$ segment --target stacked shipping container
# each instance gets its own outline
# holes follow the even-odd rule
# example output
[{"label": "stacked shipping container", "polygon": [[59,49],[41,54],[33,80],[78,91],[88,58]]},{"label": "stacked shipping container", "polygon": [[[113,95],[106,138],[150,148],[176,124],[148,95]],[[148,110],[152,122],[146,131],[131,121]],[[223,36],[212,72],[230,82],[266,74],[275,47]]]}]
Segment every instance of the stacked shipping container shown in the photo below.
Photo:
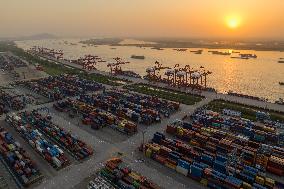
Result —
[{"label": "stacked shipping container", "polygon": [[281,184],[269,178],[264,176],[263,171],[254,167],[245,165],[239,166],[238,161],[235,166],[231,162],[230,156],[226,156],[225,154],[216,152],[214,153],[200,146],[190,146],[180,141],[167,138],[162,133],[156,133],[151,142],[145,145],[144,150],[145,156],[151,158],[160,163],[176,171],[197,181],[210,188],[245,188],[249,189],[254,188],[276,188],[276,186],[281,186]]},{"label": "stacked shipping container", "polygon": [[89,91],[92,92],[103,89],[104,88],[102,85],[92,81],[79,78],[78,76],[70,75],[62,75],[58,76],[51,76],[47,78],[34,80],[27,82],[24,83],[27,87],[33,91],[46,97],[52,100],[59,100],[65,97],[72,96],[80,95],[85,93]]},{"label": "stacked shipping container", "polygon": [[148,125],[156,122],[160,122],[161,118],[161,114],[167,117],[175,111],[179,110],[179,104],[177,103],[159,99],[154,97],[147,96],[143,96],[139,94],[128,93],[125,91],[114,91],[110,90],[99,95],[92,95],[94,96],[86,95],[81,95],[79,100],[93,106],[98,107],[107,111],[109,111],[114,114],[131,120],[132,121]]},{"label": "stacked shipping container", "polygon": [[116,188],[139,189],[159,189],[160,187],[149,180],[145,177],[134,171],[130,169],[128,165],[124,163],[121,159],[115,158],[108,161],[107,161],[105,166],[100,172],[101,175],[112,183]]},{"label": "stacked shipping container", "polygon": [[38,153],[50,164],[56,169],[60,169],[70,164],[70,162],[61,149],[56,145],[49,141],[44,137],[43,136],[41,132],[36,129],[32,128],[31,125],[27,124],[23,124],[23,123],[20,117],[16,116],[7,116],[6,121],[18,131],[21,135],[37,153]]},{"label": "stacked shipping container", "polygon": [[28,155],[26,154],[25,150],[21,148],[19,143],[14,140],[11,134],[7,132],[4,128],[0,127],[0,152],[1,160],[3,156],[3,158],[6,163],[16,177],[20,182],[22,185],[27,186],[41,179],[42,175]]},{"label": "stacked shipping container", "polygon": [[101,109],[98,109],[92,106],[91,106],[79,101],[69,99],[65,101],[54,104],[54,108],[59,111],[68,111],[72,110],[76,112],[80,112],[83,116],[82,123],[86,125],[91,125],[92,130],[93,129],[99,129],[99,128],[108,126],[120,132],[132,135],[133,134],[137,132],[137,125],[134,123],[124,119],[116,116],[108,112]]},{"label": "stacked shipping container", "polygon": [[51,119],[53,119],[49,116],[44,116],[37,112],[37,111],[34,111],[30,112],[22,112],[18,114],[18,117],[20,117],[20,124],[30,124],[33,128],[37,129],[47,137],[51,141],[56,143],[64,149],[66,150],[73,156],[78,160],[82,160],[86,158],[87,158],[93,154],[93,151],[87,144],[71,133],[66,131],[58,126],[52,123]]},{"label": "stacked shipping container", "polygon": [[235,151],[235,155],[240,158],[239,163],[246,165],[259,167],[263,170],[268,171],[277,175],[284,176],[284,149],[279,147],[275,146],[268,145],[257,142],[252,141],[247,138],[242,136],[235,133],[231,133],[225,132],[219,129],[208,128],[204,127],[202,128],[197,125],[184,122],[178,121],[170,125],[167,126],[167,133],[171,134],[184,141],[188,142],[193,146],[205,149],[205,150],[213,155],[217,153],[226,155],[227,156]]}]

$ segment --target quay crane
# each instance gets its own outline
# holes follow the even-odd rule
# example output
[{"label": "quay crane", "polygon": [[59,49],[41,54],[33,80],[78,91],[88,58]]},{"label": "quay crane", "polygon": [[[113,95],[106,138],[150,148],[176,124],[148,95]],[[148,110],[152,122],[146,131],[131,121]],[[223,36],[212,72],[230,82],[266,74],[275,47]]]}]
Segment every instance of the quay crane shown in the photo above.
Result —
[{"label": "quay crane", "polygon": [[74,63],[82,66],[84,70],[85,69],[86,69],[90,71],[92,70],[96,70],[95,64],[96,66],[98,62],[107,62],[103,60],[102,59],[102,58],[98,56],[92,55],[88,54],[90,55],[86,55],[83,57],[78,58],[80,59],[75,60],[71,60],[71,63]]},{"label": "quay crane", "polygon": [[170,85],[178,87],[183,87],[202,88],[207,88],[207,76],[211,74],[212,74],[212,72],[207,70],[202,66],[198,69],[194,69],[189,65],[184,65],[186,66],[182,68],[181,69],[179,64],[177,64],[173,67],[175,68],[170,68],[164,72],[167,77],[167,83]]},{"label": "quay crane", "polygon": [[106,66],[109,67],[110,67],[110,73],[113,74],[118,74],[123,72],[121,66],[122,65],[130,63],[131,62],[128,62],[122,61],[122,59],[118,57],[117,57],[113,59],[117,62],[115,63],[110,63]]},{"label": "quay crane", "polygon": [[92,55],[85,55],[85,57],[81,59],[81,60],[83,64],[83,69],[86,69],[90,71],[91,70],[96,69],[95,66],[97,64],[97,60],[96,62],[97,57]]},{"label": "quay crane", "polygon": [[[207,88],[207,76],[211,74],[212,74],[212,72],[207,70],[205,70],[205,69],[202,65],[200,68],[202,69],[201,74],[201,85],[205,84],[204,85],[204,87]],[[204,81],[203,79],[204,76]]]},{"label": "quay crane", "polygon": [[162,64],[160,62],[156,61],[154,66],[152,67],[150,67],[146,69],[147,75],[146,77],[150,80],[148,81],[161,81],[162,79],[161,75],[156,74],[160,72],[159,71],[166,69],[170,69],[171,68],[162,66]]}]

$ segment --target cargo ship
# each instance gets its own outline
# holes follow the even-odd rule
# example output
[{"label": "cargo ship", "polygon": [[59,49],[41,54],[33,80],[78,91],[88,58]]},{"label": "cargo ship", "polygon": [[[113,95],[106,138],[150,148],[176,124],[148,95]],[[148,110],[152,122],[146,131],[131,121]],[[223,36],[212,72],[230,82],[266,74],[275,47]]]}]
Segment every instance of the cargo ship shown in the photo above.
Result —
[{"label": "cargo ship", "polygon": [[240,57],[232,57],[230,58],[239,59],[250,59],[247,57],[242,57],[238,56]]},{"label": "cargo ship", "polygon": [[202,54],[203,50],[191,50],[190,52],[194,53],[195,54]]},{"label": "cargo ship", "polygon": [[249,58],[257,58],[257,55],[255,54],[240,54],[239,53],[240,57]]},{"label": "cargo ship", "polygon": [[138,55],[132,55],[131,58],[136,59],[145,59],[145,56],[141,55],[140,56]]},{"label": "cargo ship", "polygon": [[173,50],[181,52],[184,52],[188,50],[186,49],[173,49]]},{"label": "cargo ship", "polygon": [[284,63],[284,60],[279,60],[278,63]]},{"label": "cargo ship", "polygon": [[160,50],[164,50],[164,49],[157,47],[153,47],[150,49]]},{"label": "cargo ship", "polygon": [[284,85],[284,82],[279,82],[279,85]]},{"label": "cargo ship", "polygon": [[210,52],[215,55],[231,55],[231,53],[229,52],[213,51],[207,51]]}]

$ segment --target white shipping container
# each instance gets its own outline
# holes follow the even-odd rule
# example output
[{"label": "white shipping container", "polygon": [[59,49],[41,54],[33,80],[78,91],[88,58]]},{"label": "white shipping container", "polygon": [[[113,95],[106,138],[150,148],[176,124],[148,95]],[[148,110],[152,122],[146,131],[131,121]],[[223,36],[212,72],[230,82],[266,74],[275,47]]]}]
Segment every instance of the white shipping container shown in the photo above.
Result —
[{"label": "white shipping container", "polygon": [[15,151],[15,153],[18,158],[18,159],[22,159],[23,156],[17,151]]},{"label": "white shipping container", "polygon": [[188,175],[188,169],[182,168],[184,167],[177,166],[176,169],[177,172],[182,174],[186,176]]},{"label": "white shipping container", "polygon": [[39,140],[36,140],[36,145],[38,146],[42,145],[41,144]]},{"label": "white shipping container", "polygon": [[57,167],[61,167],[62,163],[61,165],[60,159],[59,161],[56,157],[52,157],[53,162]]},{"label": "white shipping container", "polygon": [[43,149],[38,146],[36,148],[41,154],[43,151]]},{"label": "white shipping container", "polygon": [[20,126],[21,130],[26,131],[26,128],[24,126]]},{"label": "white shipping container", "polygon": [[35,143],[31,140],[29,140],[29,144],[33,147],[35,147]]},{"label": "white shipping container", "polygon": [[22,161],[20,161],[20,164],[23,166],[21,167],[25,167],[25,163]]},{"label": "white shipping container", "polygon": [[60,154],[63,154],[64,153],[63,150],[62,150],[56,145],[53,146],[58,150]]},{"label": "white shipping container", "polygon": [[15,146],[20,148],[21,146],[19,142],[15,142],[15,144],[14,142]]}]

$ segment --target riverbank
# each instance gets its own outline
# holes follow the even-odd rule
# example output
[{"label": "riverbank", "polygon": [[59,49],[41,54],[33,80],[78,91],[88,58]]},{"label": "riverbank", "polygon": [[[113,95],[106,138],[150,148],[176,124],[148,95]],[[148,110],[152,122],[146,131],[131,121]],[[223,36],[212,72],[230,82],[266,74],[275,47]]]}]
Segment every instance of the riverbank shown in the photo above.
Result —
[{"label": "riverbank", "polygon": [[279,42],[275,43],[275,41],[260,41],[262,42],[257,41],[253,42],[254,41],[230,41],[224,42],[224,40],[220,41],[221,42],[216,41],[212,41],[200,40],[191,40],[185,39],[181,40],[177,39],[157,39],[153,38],[149,39],[142,39],[144,38],[138,39],[146,42],[145,43],[137,44],[126,44],[122,43],[124,39],[118,38],[105,38],[101,39],[90,39],[80,42],[88,45],[99,45],[122,46],[130,46],[145,47],[149,47],[157,49],[170,48],[196,48],[219,49],[225,49],[244,50],[267,51],[277,51],[284,52],[284,42]]}]

